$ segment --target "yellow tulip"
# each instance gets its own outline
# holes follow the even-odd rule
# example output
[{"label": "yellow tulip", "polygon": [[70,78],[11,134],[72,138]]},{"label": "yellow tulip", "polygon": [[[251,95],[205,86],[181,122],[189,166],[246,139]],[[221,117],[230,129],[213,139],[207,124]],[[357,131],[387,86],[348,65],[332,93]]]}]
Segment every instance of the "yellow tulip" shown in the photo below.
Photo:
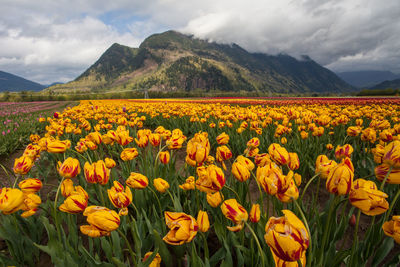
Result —
[{"label": "yellow tulip", "polygon": [[165,180],[161,178],[157,178],[153,180],[153,184],[157,191],[161,193],[165,193],[168,188],[169,190],[169,183]]},{"label": "yellow tulip", "polygon": [[2,188],[0,192],[0,209],[5,215],[13,213],[17,211],[22,207],[24,200],[24,194],[21,190],[17,189],[7,188]]},{"label": "yellow tulip", "polygon": [[170,160],[170,155],[169,151],[163,151],[159,153],[159,158],[160,162],[164,164],[168,164]]},{"label": "yellow tulip", "polygon": [[22,156],[20,157],[15,159],[14,165],[13,169],[14,173],[24,175],[28,173],[31,169],[34,164],[32,160],[32,158],[26,156]]},{"label": "yellow tulip", "polygon": [[235,224],[236,224],[236,227],[228,227],[227,226],[228,230],[234,231],[238,231],[242,229],[243,227],[244,222],[248,220],[248,214],[244,207],[238,203],[236,199],[228,199],[223,202],[221,206],[221,210],[225,217],[230,220]]},{"label": "yellow tulip", "polygon": [[121,152],[120,156],[123,161],[129,161],[135,159],[139,154],[136,148],[126,148]]},{"label": "yellow tulip", "polygon": [[[381,181],[383,181],[386,176],[388,172],[390,167],[388,164],[384,163],[383,164],[376,166],[374,171],[375,171],[376,178]],[[393,168],[387,178],[386,183],[391,184],[400,184],[400,169],[394,168]]]},{"label": "yellow tulip", "polygon": [[250,177],[250,173],[246,165],[245,165],[240,162],[236,162],[232,164],[232,168],[231,171],[234,176],[238,181],[243,182],[247,181]]},{"label": "yellow tulip", "polygon": [[66,199],[63,204],[61,204],[59,208],[61,211],[74,214],[83,212],[86,208],[88,204],[88,200],[86,196],[82,194],[76,192],[72,192]]},{"label": "yellow tulip", "polygon": [[125,215],[129,214],[128,213],[127,207],[129,206],[132,201],[132,195],[131,191],[129,187],[124,188],[119,182],[115,181],[114,181],[113,185],[114,186],[107,190],[109,198],[111,202],[116,208],[120,208],[121,210],[119,213],[120,216]]},{"label": "yellow tulip", "polygon": [[74,190],[74,188],[73,181],[70,179],[64,179],[64,180],[61,184],[61,189],[60,187],[61,192],[64,197],[68,197]]},{"label": "yellow tulip", "polygon": [[250,220],[251,222],[256,223],[260,220],[260,205],[258,204],[253,204],[249,214]]},{"label": "yellow tulip", "polygon": [[400,168],[400,141],[396,140],[388,144],[384,149],[384,154],[382,159],[383,161],[383,163],[385,163],[395,168]]},{"label": "yellow tulip", "polygon": [[203,192],[209,193],[213,193],[222,189],[222,188],[225,184],[225,177],[223,172],[222,169],[214,165],[209,165],[206,167],[202,166],[197,168],[196,170],[198,177],[198,178],[195,183],[197,189]]},{"label": "yellow tulip", "polygon": [[187,178],[184,184],[180,185],[179,184],[179,188],[181,188],[181,189],[186,191],[189,190],[194,190],[195,188],[195,178],[192,176],[191,176]]},{"label": "yellow tulip", "polygon": [[116,162],[111,158],[105,158],[105,164],[108,169],[110,169],[116,166]]},{"label": "yellow tulip", "polygon": [[303,258],[309,245],[309,235],[303,223],[294,213],[289,210],[282,210],[284,216],[279,218],[271,217],[268,221],[265,227],[266,233],[264,237],[266,242],[276,257],[284,261],[296,261]]},{"label": "yellow tulip", "polygon": [[[158,252],[155,257],[152,261],[148,266],[149,267],[160,267],[162,259],[161,258],[160,254]],[[146,253],[142,261],[143,262],[144,262],[154,253],[150,251]]]},{"label": "yellow tulip", "polygon": [[369,181],[362,179],[357,179],[354,183],[353,187],[350,192],[349,199],[352,205],[360,209],[363,213],[367,215],[372,216],[378,215],[384,213],[389,207],[389,203],[384,199],[388,197],[388,195],[381,191],[379,191],[375,183],[371,181]]},{"label": "yellow tulip", "polygon": [[337,159],[341,159],[347,157],[349,157],[350,158],[352,153],[354,150],[352,146],[348,144],[343,145],[345,146],[339,146],[339,144],[335,150],[335,156]]},{"label": "yellow tulip", "polygon": [[130,187],[136,189],[142,189],[146,188],[149,182],[147,177],[139,173],[131,172],[131,173],[129,177],[126,181],[126,184]]},{"label": "yellow tulip", "polygon": [[202,232],[207,232],[209,230],[210,224],[208,215],[206,211],[202,211],[200,209],[197,217],[197,221],[196,219],[199,228],[197,229]]},{"label": "yellow tulip", "polygon": [[103,236],[110,235],[110,232],[115,230],[119,227],[120,223],[120,218],[118,214],[114,211],[104,207],[96,206],[89,206],[84,210],[83,215],[87,217],[87,222],[91,225],[83,225],[79,227],[82,233],[87,235],[91,237],[98,237]]},{"label": "yellow tulip", "polygon": [[103,160],[100,160],[91,164],[90,165],[87,161],[84,166],[84,172],[87,182],[92,183],[98,183],[102,185],[108,184],[107,183],[110,177],[110,171],[106,166]]},{"label": "yellow tulip", "polygon": [[396,215],[398,216],[392,216],[392,220],[390,221],[385,222],[382,226],[382,228],[384,232],[387,236],[392,237],[395,241],[396,243],[400,244],[400,216]]},{"label": "yellow tulip", "polygon": [[20,182],[18,185],[21,189],[23,193],[35,193],[39,191],[42,187],[42,183],[39,179],[33,178],[29,178]]},{"label": "yellow tulip", "polygon": [[217,136],[216,140],[219,145],[224,145],[228,143],[229,141],[229,135],[228,135],[224,132],[222,133],[218,136]]},{"label": "yellow tulip", "polygon": [[218,191],[214,193],[207,193],[207,194],[206,198],[209,205],[215,208],[216,208],[220,205],[224,198],[222,192]]},{"label": "yellow tulip", "polygon": [[191,242],[197,234],[198,230],[198,225],[196,221],[193,217],[182,212],[169,212],[164,212],[166,225],[171,230],[167,234],[163,239],[167,244],[173,245],[181,245],[185,243]]},{"label": "yellow tulip", "polygon": [[54,140],[47,143],[47,151],[51,153],[62,153],[66,151],[71,146],[71,142],[68,140],[61,141],[59,140]]},{"label": "yellow tulip", "polygon": [[68,157],[61,165],[58,170],[59,173],[62,177],[67,178],[73,178],[77,176],[80,172],[81,170],[79,160],[74,158]]},{"label": "yellow tulip", "polygon": [[280,165],[284,165],[288,164],[289,160],[289,155],[286,149],[285,148],[280,146],[279,144],[274,143],[270,145],[268,149],[268,152],[270,156],[273,161]]},{"label": "yellow tulip", "polygon": [[354,175],[354,168],[352,163],[349,158],[344,158],[342,162],[333,168],[330,172],[327,178],[326,185],[327,190],[332,193],[338,195],[345,195],[349,193],[352,187]]},{"label": "yellow tulip", "polygon": [[288,153],[289,155],[289,159],[288,166],[290,170],[296,170],[300,167],[300,163],[299,158],[297,154],[298,153]]}]

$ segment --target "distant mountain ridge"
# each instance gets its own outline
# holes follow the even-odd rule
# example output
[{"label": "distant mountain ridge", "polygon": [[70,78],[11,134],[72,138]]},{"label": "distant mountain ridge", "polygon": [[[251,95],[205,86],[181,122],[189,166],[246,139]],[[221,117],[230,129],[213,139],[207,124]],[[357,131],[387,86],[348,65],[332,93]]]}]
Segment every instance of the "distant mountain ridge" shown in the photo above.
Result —
[{"label": "distant mountain ridge", "polygon": [[163,33],[152,35],[143,41],[138,48],[133,48],[122,45],[116,43],[109,47],[97,61],[73,81],[65,84],[52,86],[46,90],[62,93],[137,90],[147,89],[157,91],[172,91],[179,90],[190,91],[194,90],[245,91],[255,91],[285,93],[302,93],[309,92],[330,93],[348,92],[355,89],[339,78],[331,71],[321,66],[307,56],[299,60],[287,55],[282,54],[274,56],[260,53],[250,53],[235,44],[219,44],[198,39],[173,31],[168,31]]},{"label": "distant mountain ridge", "polygon": [[375,85],[369,88],[372,89],[400,89],[400,78],[398,79],[387,81],[385,81],[381,83]]},{"label": "distant mountain ridge", "polygon": [[365,88],[370,87],[382,82],[390,80],[399,79],[400,75],[397,75],[389,71],[382,71],[369,70],[365,71],[360,71],[340,72],[336,73],[339,77],[348,83],[359,88]]},{"label": "distant mountain ridge", "polygon": [[9,92],[28,91],[38,91],[42,90],[46,87],[45,86],[35,82],[26,79],[10,73],[2,71],[0,71],[0,92],[4,92],[9,91]]}]

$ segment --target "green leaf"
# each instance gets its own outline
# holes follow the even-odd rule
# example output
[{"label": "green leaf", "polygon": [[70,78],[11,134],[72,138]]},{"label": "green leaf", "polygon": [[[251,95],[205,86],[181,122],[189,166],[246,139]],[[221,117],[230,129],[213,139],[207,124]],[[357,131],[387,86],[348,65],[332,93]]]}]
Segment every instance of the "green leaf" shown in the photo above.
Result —
[{"label": "green leaf", "polygon": [[120,236],[119,236],[117,231],[113,231],[111,232],[111,236],[113,247],[113,252],[116,257],[120,259],[122,258],[123,259],[122,251],[120,241]]},{"label": "green leaf", "polygon": [[378,266],[388,254],[394,246],[394,242],[393,238],[385,238],[385,239],[382,244],[376,252],[375,256],[372,262],[372,266]]},{"label": "green leaf", "polygon": [[102,237],[100,239],[101,241],[101,245],[104,252],[108,260],[111,261],[113,256],[112,251],[112,250],[111,246],[109,242],[106,238],[107,237]]}]

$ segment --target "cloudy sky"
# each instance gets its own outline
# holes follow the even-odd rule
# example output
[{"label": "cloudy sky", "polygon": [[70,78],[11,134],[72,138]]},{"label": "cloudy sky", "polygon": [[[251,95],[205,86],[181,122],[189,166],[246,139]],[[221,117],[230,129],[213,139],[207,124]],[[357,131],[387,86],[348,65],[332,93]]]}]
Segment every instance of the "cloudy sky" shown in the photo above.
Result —
[{"label": "cloudy sky", "polygon": [[252,52],[263,52],[271,54],[284,53],[295,56],[307,54],[320,64],[334,71],[365,70],[389,70],[400,74],[400,0],[247,0],[243,1],[225,0],[101,0],[1,0],[0,17],[0,70],[12,73],[43,84],[47,84],[58,81],[65,82],[74,79],[98,59],[101,54],[111,45],[116,42],[136,48],[148,35],[172,29],[193,34],[198,37],[224,43],[236,43]]}]

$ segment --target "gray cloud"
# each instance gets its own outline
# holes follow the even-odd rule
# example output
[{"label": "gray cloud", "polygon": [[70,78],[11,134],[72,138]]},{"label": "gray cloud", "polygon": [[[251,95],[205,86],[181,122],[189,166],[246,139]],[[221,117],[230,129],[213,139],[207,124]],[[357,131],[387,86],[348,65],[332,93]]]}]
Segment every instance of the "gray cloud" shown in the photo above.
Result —
[{"label": "gray cloud", "polygon": [[[70,0],[41,0],[37,1],[23,0],[3,0],[0,12],[0,69],[43,83],[58,81],[67,81],[76,77],[95,61],[105,49],[115,42],[131,46],[138,46],[143,39],[150,34],[169,29],[177,29],[183,32],[193,34],[197,37],[225,43],[236,43],[250,51],[274,54],[285,53],[295,56],[306,54],[322,65],[336,71],[376,69],[400,72],[400,19],[400,2],[396,0],[387,0],[383,3],[379,0],[254,0],[240,1],[228,0],[210,1],[179,0],[122,1],[90,0],[86,1]],[[122,31],[118,21],[128,21]],[[115,20],[106,18],[118,14]]]}]

